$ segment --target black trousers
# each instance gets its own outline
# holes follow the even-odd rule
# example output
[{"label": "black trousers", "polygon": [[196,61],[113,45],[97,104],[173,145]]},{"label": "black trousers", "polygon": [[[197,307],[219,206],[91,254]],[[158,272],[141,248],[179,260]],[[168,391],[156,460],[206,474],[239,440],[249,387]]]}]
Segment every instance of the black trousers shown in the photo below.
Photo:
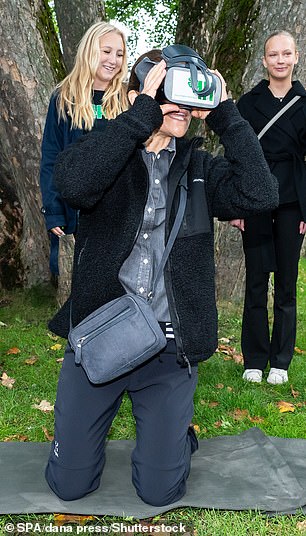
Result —
[{"label": "black trousers", "polygon": [[132,408],[136,423],[136,446],[132,454],[132,465],[131,476],[138,495],[146,502],[159,507],[177,501],[186,493],[186,482],[190,468],[191,455],[197,448],[198,444],[193,429],[189,427],[193,416],[193,397],[197,382],[197,366],[191,366],[191,376],[186,368],[181,368],[176,361],[176,345],[174,340],[169,340],[164,351],[130,373],[105,384],[95,385],[90,382],[81,366],[75,365],[73,352],[67,348],[59,379],[55,411],[55,434],[46,471],[46,478],[52,490],[63,500],[72,500],[80,498],[98,488],[105,461],[105,443],[110,426],[119,409],[124,392],[127,391],[132,401]]},{"label": "black trousers", "polygon": [[[270,228],[266,234],[262,224],[262,216],[256,216],[249,218],[245,221],[245,230],[242,234],[246,266],[246,284],[241,343],[244,357],[244,365],[246,369],[253,368],[264,370],[269,362],[271,367],[287,370],[292,359],[294,350],[296,334],[296,285],[298,274],[298,264],[304,235],[299,234],[299,223],[303,220],[298,204],[282,205],[273,212],[270,221]],[[270,271],[274,271],[274,295],[272,335],[270,339],[267,304],[269,276]]]}]

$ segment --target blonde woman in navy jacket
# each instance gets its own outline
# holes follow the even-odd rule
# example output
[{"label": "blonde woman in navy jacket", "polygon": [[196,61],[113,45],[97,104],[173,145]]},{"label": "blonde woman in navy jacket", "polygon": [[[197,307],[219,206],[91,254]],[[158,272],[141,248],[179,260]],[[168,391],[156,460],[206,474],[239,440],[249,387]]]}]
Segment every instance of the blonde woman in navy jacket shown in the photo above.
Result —
[{"label": "blonde woman in navy jacket", "polygon": [[43,203],[42,212],[45,218],[46,226],[51,238],[50,265],[51,272],[58,276],[58,251],[59,239],[62,235],[75,233],[77,225],[77,211],[71,207],[62,197],[54,183],[53,174],[54,163],[59,153],[82,136],[84,132],[92,130],[102,130],[106,124],[106,119],[112,119],[127,108],[127,98],[123,83],[127,73],[127,58],[125,38],[122,32],[114,26],[104,22],[98,22],[91,26],[84,35],[79,45],[73,69],[57,87],[50,100],[45,126],[42,144],[42,154],[40,176],[40,183]]},{"label": "blonde woman in navy jacket", "polygon": [[[239,100],[238,107],[242,116],[249,121],[257,135],[273,116],[296,96],[301,97],[270,128],[262,137],[260,141],[267,161],[272,172],[278,178],[280,203],[278,208],[272,212],[244,219],[230,222],[241,229],[246,263],[246,288],[242,329],[242,347],[245,369],[243,377],[246,381],[261,382],[264,370],[270,365],[267,381],[272,384],[281,384],[288,381],[288,369],[293,356],[296,334],[296,285],[300,252],[306,228],[306,169],[305,165],[306,143],[306,92],[300,81],[292,81],[293,70],[298,61],[298,54],[293,36],[284,30],[274,33],[267,38],[264,51],[263,63],[268,73],[268,80],[263,80]],[[274,314],[272,335],[270,338],[267,304],[269,273],[274,271]]]}]

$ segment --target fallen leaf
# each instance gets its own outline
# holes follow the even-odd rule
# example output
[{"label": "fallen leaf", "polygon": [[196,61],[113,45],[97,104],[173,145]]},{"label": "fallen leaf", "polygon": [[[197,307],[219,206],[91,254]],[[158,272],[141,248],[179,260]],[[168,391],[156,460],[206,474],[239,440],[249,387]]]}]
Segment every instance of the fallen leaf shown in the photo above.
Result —
[{"label": "fallen leaf", "polygon": [[214,427],[219,428],[222,426],[222,422],[221,421],[217,421],[214,423]]},{"label": "fallen leaf", "polygon": [[12,378],[10,378],[4,371],[1,377],[1,385],[10,389],[12,389],[14,384],[16,380]]},{"label": "fallen leaf", "polygon": [[244,360],[244,359],[242,354],[233,354],[232,359],[233,357],[234,362],[237,364],[243,364]]},{"label": "fallen leaf", "polygon": [[260,423],[264,422],[264,418],[256,416],[254,417],[248,416],[248,419],[253,423]]},{"label": "fallen leaf", "polygon": [[295,398],[299,397],[300,393],[299,391],[293,389],[293,387],[291,384],[290,388],[291,386],[291,393],[294,398]]},{"label": "fallen leaf", "polygon": [[195,424],[193,424],[193,427],[196,433],[200,433],[201,430],[200,429],[199,425]]},{"label": "fallen leaf", "polygon": [[5,438],[1,441],[8,442],[16,440],[20,442],[25,442],[29,440],[28,436],[23,435],[19,434],[15,434],[13,435]]},{"label": "fallen leaf", "polygon": [[230,414],[234,419],[234,420],[239,421],[244,420],[247,416],[248,418],[249,414],[248,410],[235,409],[232,413],[231,411]]},{"label": "fallen leaf", "polygon": [[62,363],[64,360],[63,356],[62,358],[60,358],[56,359],[57,364],[58,363]]},{"label": "fallen leaf", "polygon": [[60,350],[62,347],[62,345],[58,343],[57,343],[49,348],[52,349],[50,350],[56,351]]},{"label": "fallen leaf", "polygon": [[305,531],[306,529],[306,520],[303,521],[299,522],[298,522],[296,526],[297,526],[297,529],[301,531]]},{"label": "fallen leaf", "polygon": [[0,327],[7,327],[7,324],[1,321],[0,322]]},{"label": "fallen leaf", "polygon": [[200,402],[201,405],[206,405],[207,403],[205,400],[201,399]]},{"label": "fallen leaf", "polygon": [[219,406],[219,402],[215,401],[213,401],[209,403],[208,406],[212,408],[212,407],[216,407]]},{"label": "fallen leaf", "polygon": [[46,427],[42,427],[42,429],[44,433],[44,434],[48,441],[53,441],[54,437],[54,435],[50,434]]},{"label": "fallen leaf", "polygon": [[227,390],[228,392],[232,392],[233,390],[234,389],[230,386],[227,386]]},{"label": "fallen leaf", "polygon": [[218,389],[223,389],[224,388],[224,384],[220,383],[218,384],[217,384],[214,386]]},{"label": "fallen leaf", "polygon": [[230,343],[230,339],[225,337],[223,337],[219,339],[219,342],[223,343],[228,344]]},{"label": "fallen leaf", "polygon": [[57,341],[59,338],[59,336],[49,333],[46,335],[51,339],[55,341]]},{"label": "fallen leaf", "polygon": [[280,413],[289,412],[293,412],[295,411],[295,407],[292,403],[284,401],[280,401],[277,403],[277,407],[279,408]]},{"label": "fallen leaf", "polygon": [[89,515],[84,515],[62,514],[56,514],[55,512],[54,516],[55,526],[62,526],[65,524],[76,523],[74,524],[85,526],[86,522],[94,519],[94,517]]},{"label": "fallen leaf", "polygon": [[31,365],[32,365],[37,362],[38,358],[37,356],[33,356],[29,358],[24,361],[26,363],[24,364]]},{"label": "fallen leaf", "polygon": [[9,349],[6,353],[8,355],[13,354],[17,354],[21,352],[19,348],[15,347],[13,347]]},{"label": "fallen leaf", "polygon": [[302,350],[297,347],[294,348],[295,353],[302,354],[306,354],[306,351],[304,350]]},{"label": "fallen leaf", "polygon": [[46,413],[50,412],[54,410],[54,406],[50,404],[47,400],[42,400],[39,405],[35,404],[31,406],[35,409],[38,409],[43,412],[47,412]]}]

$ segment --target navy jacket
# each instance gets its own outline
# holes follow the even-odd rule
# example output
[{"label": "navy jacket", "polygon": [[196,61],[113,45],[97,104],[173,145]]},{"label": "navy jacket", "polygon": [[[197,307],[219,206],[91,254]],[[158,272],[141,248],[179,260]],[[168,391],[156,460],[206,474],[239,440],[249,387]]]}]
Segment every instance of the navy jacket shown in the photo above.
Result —
[{"label": "navy jacket", "polygon": [[[233,102],[229,100],[221,104],[209,114],[207,122],[219,136],[225,148],[225,155],[214,158],[208,153],[199,149],[202,140],[177,139],[177,151],[169,172],[166,212],[166,241],[172,225],[178,204],[178,185],[186,169],[188,174],[188,196],[185,217],[165,268],[165,283],[171,319],[177,344],[178,360],[182,365],[188,360],[192,363],[209,358],[217,348],[217,319],[214,278],[214,247],[213,216],[225,218],[242,217],[273,208],[279,203],[277,181],[271,174],[257,139],[250,125],[242,118]],[[108,122],[103,134],[91,132],[60,154],[55,169],[55,179],[63,198],[80,211],[79,224],[76,242],[71,297],[49,323],[50,329],[61,336],[68,337],[70,301],[72,298],[72,322],[74,326],[100,306],[126,293],[118,278],[119,270],[130,252],[140,229],[148,190],[148,173],[139,148],[162,123],[163,119],[160,107],[156,101],[147,95],[139,95],[130,109]]]},{"label": "navy jacket", "polygon": [[[66,122],[62,117],[59,121],[56,104],[57,96],[56,91],[51,97],[45,124],[41,150],[42,154],[40,170],[40,185],[42,196],[43,206],[41,210],[44,216],[47,230],[58,226],[63,227],[66,234],[70,234],[75,233],[77,224],[77,211],[69,206],[55,186],[53,174],[55,161],[59,153],[65,149],[70,144],[74,142],[83,135],[83,130],[75,128],[71,129],[71,120],[68,116]],[[58,251],[58,238],[52,234],[51,237],[50,262],[50,268],[52,273],[58,274],[58,267],[57,263]]]}]

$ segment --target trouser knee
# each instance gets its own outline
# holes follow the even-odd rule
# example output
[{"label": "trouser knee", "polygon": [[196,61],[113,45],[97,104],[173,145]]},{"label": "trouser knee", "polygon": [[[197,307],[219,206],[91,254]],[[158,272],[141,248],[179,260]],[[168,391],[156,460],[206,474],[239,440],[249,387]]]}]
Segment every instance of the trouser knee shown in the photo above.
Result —
[{"label": "trouser knee", "polygon": [[186,479],[185,474],[180,480],[177,476],[177,472],[169,470],[161,471],[151,470],[153,471],[147,471],[143,470],[140,472],[134,467],[133,481],[137,494],[144,502],[153,506],[164,506],[178,501],[186,493]]},{"label": "trouser knee", "polygon": [[96,467],[81,469],[77,470],[67,469],[60,466],[49,460],[45,473],[45,476],[48,483],[53,492],[61,499],[67,501],[75,500],[83,497],[87,494],[93,491],[99,487],[101,475],[102,471],[98,472]]}]

